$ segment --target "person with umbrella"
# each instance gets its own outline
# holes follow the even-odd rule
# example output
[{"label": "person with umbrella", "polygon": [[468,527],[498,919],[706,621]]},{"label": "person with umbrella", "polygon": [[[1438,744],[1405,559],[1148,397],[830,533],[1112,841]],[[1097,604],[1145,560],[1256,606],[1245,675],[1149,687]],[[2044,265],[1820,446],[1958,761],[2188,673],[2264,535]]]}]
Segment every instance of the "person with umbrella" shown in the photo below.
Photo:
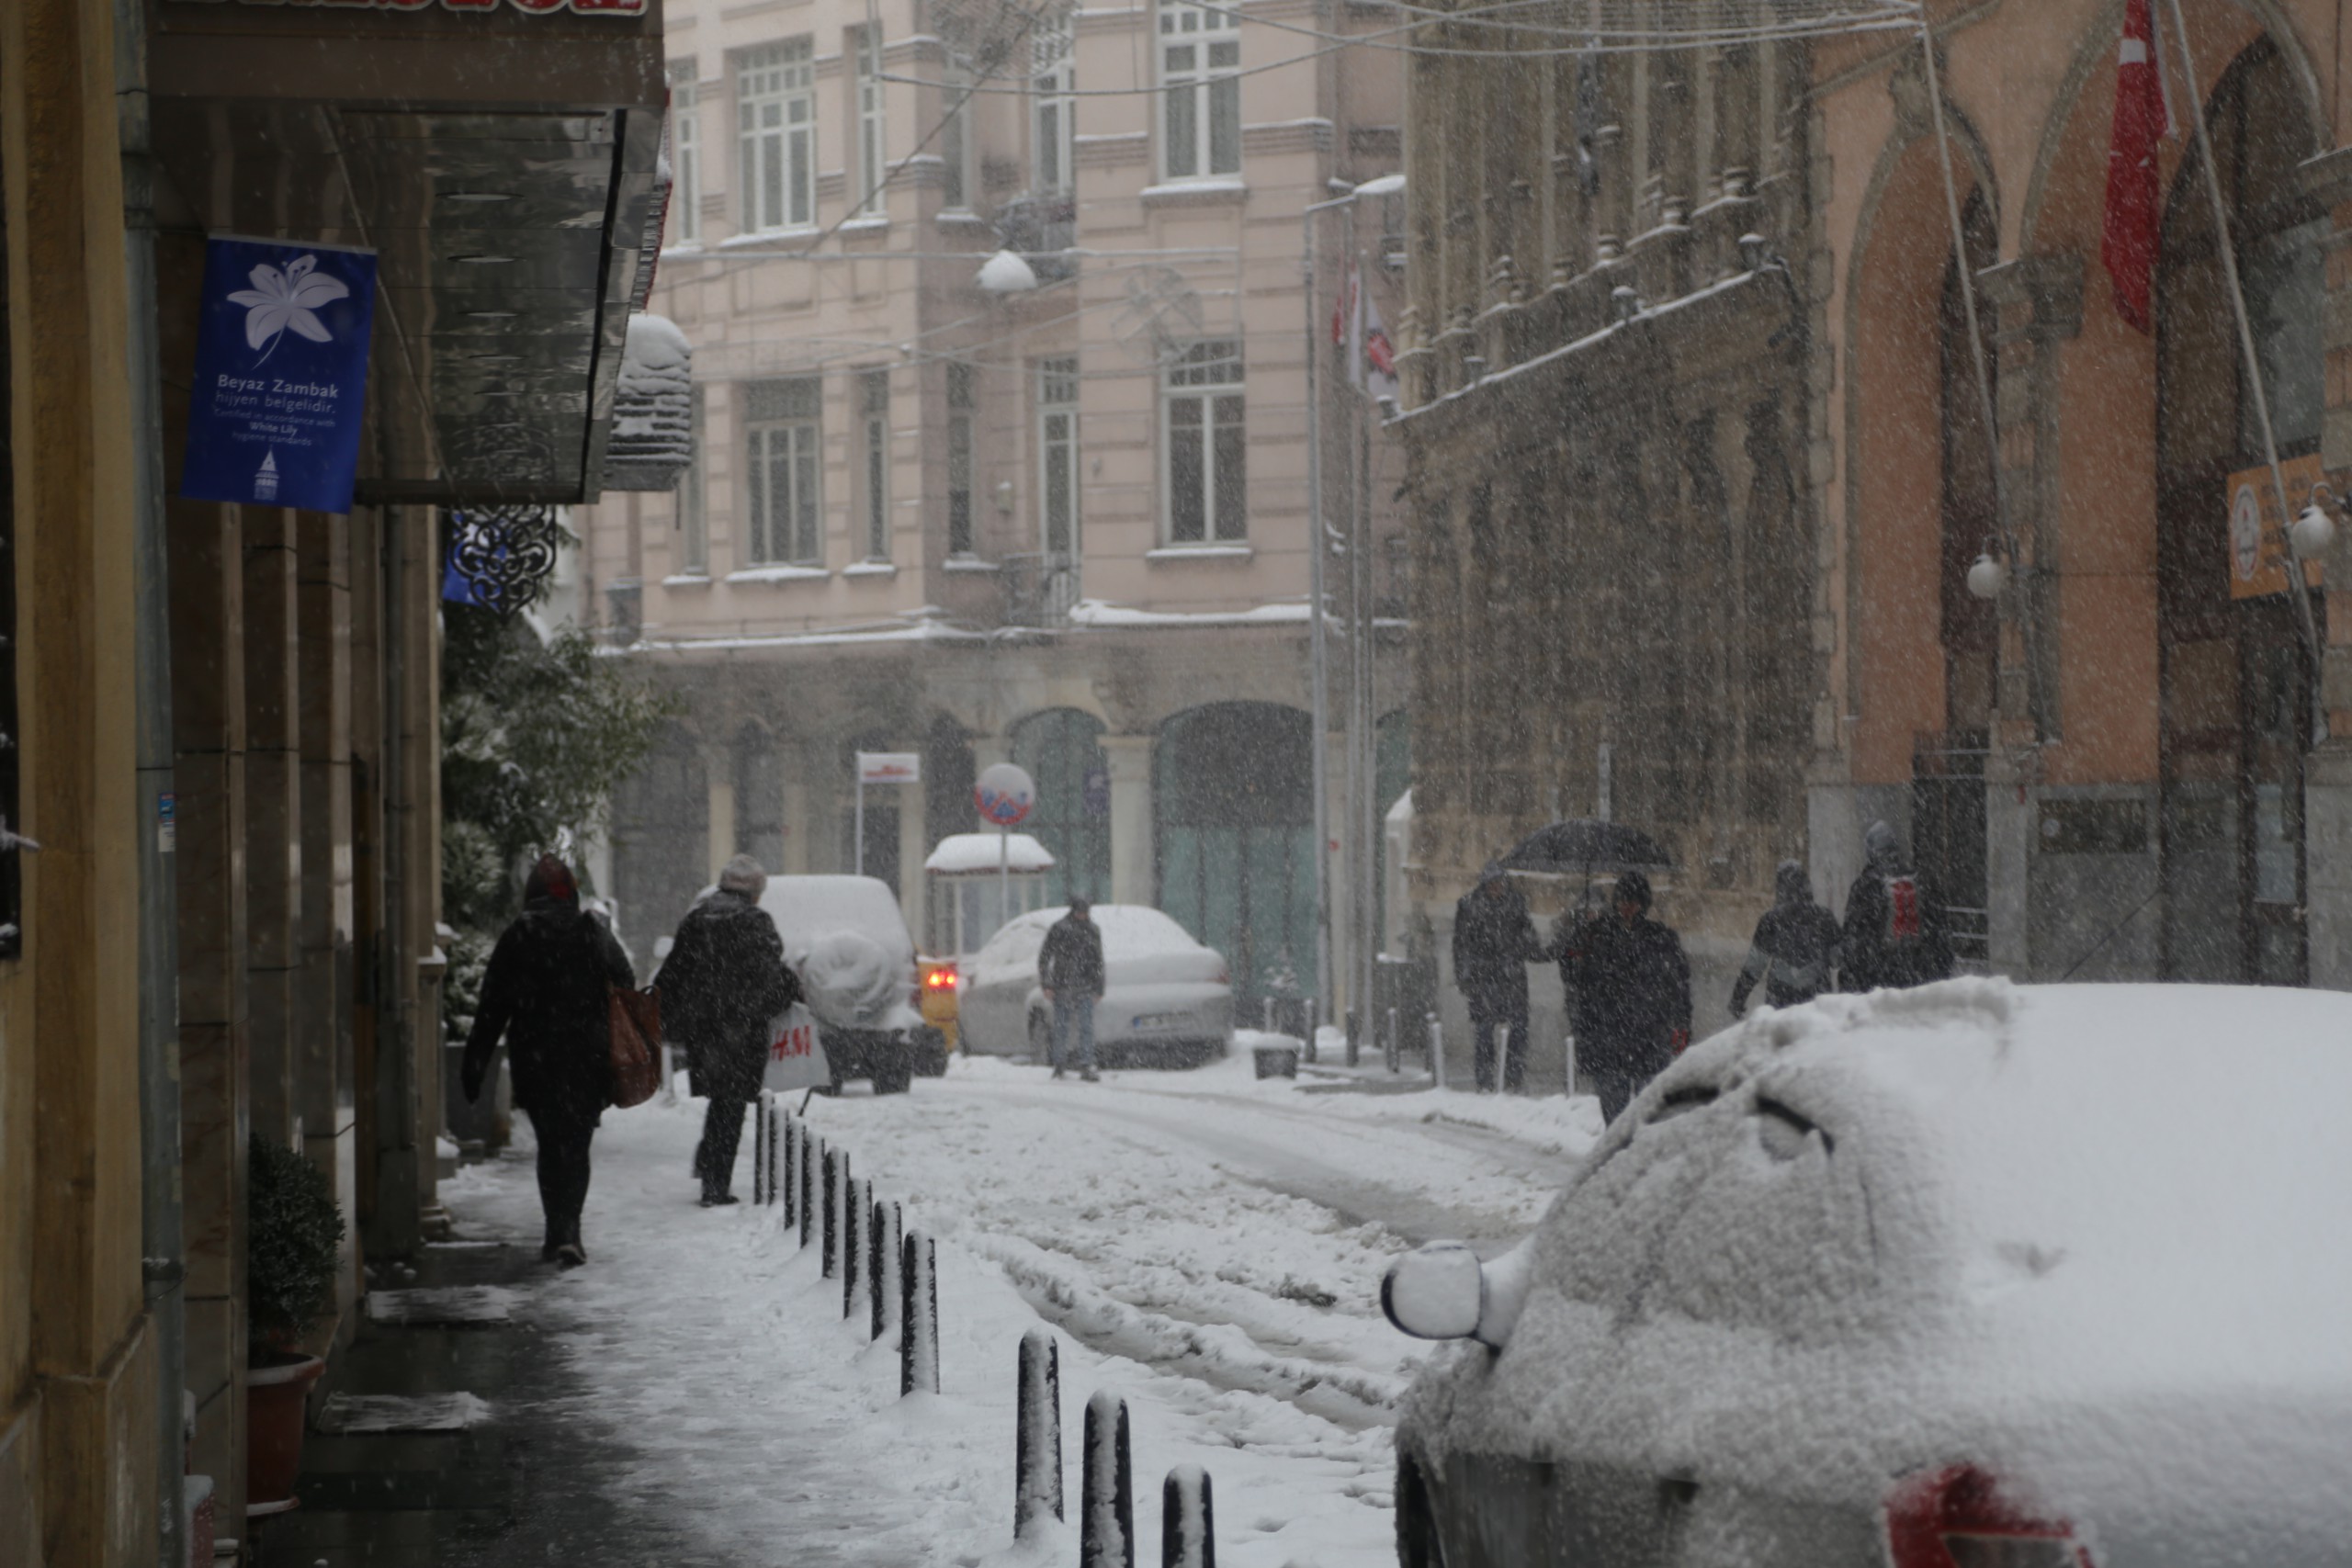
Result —
[{"label": "person with umbrella", "polygon": [[1550,956],[1536,934],[1525,902],[1500,864],[1488,863],[1476,886],[1457,902],[1453,940],[1453,978],[1468,1007],[1474,1031],[1474,1067],[1478,1090],[1490,1093],[1497,1086],[1497,1031],[1505,1030],[1510,1047],[1501,1075],[1504,1089],[1513,1093],[1522,1089],[1529,1023],[1529,994],[1526,965]]},{"label": "person with umbrella", "polygon": [[1605,1119],[1612,1122],[1646,1083],[1672,1061],[1688,1043],[1692,1012],[1688,960],[1678,934],[1649,914],[1653,896],[1647,877],[1636,869],[1619,874],[1613,895],[1614,914],[1579,922],[1568,931],[1558,953],[1563,983],[1572,1004],[1577,1062],[1597,1082]]}]

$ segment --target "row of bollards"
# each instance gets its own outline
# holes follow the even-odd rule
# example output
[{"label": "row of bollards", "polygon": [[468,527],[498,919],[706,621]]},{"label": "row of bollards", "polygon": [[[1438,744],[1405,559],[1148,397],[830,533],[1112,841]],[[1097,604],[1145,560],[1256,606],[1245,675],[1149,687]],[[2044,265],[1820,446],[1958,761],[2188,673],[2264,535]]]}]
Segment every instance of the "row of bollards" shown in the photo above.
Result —
[{"label": "row of bollards", "polygon": [[[1085,1410],[1080,1506],[1080,1568],[1136,1568],[1136,1553],[1134,1522],[1131,1430],[1125,1400],[1106,1390],[1091,1395]],[[1025,1333],[1018,1351],[1016,1417],[1015,1540],[1029,1538],[1047,1517],[1064,1519],[1057,1343],[1042,1325]],[[1170,1471],[1162,1488],[1162,1568],[1216,1568],[1211,1481],[1200,1466],[1183,1465]]]},{"label": "row of bollards", "polygon": [[900,1203],[874,1198],[870,1179],[854,1176],[848,1151],[832,1147],[774,1096],[764,1092],[754,1101],[753,1202],[781,1205],[784,1229],[797,1235],[800,1247],[821,1247],[822,1277],[841,1280],[842,1318],[854,1320],[863,1299],[871,1340],[880,1341],[894,1326],[899,1330],[902,1394],[940,1390],[934,1244],[929,1236],[905,1231]]},{"label": "row of bollards", "polygon": [[[874,1198],[870,1179],[854,1176],[848,1151],[832,1147],[771,1094],[755,1100],[753,1195],[754,1204],[781,1204],[783,1227],[804,1246],[820,1246],[823,1278],[841,1280],[843,1319],[855,1319],[862,1299],[872,1341],[898,1328],[901,1395],[940,1392],[936,1251],[933,1237],[905,1230],[901,1204]],[[1130,1422],[1125,1399],[1102,1390],[1086,1406],[1080,1505],[1080,1568],[1136,1568]],[[1046,1517],[1064,1518],[1057,1343],[1041,1325],[1024,1334],[1018,1356],[1015,1537],[1029,1537]],[[1171,1469],[1163,1486],[1162,1568],[1215,1568],[1211,1480],[1197,1465]]]}]

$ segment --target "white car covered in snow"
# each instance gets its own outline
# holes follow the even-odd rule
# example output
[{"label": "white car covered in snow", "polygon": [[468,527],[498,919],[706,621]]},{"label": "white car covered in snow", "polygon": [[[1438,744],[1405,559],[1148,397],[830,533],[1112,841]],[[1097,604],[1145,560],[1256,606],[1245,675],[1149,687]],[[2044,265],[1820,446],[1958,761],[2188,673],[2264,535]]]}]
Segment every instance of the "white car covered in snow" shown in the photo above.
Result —
[{"label": "white car covered in snow", "polygon": [[1396,1439],[1399,1556],[1406,1568],[2188,1568],[2352,1562],[2352,997],[2320,991],[2168,986],[2019,986],[1963,980],[1758,1014],[1687,1053],[1613,1123],[1528,1241],[1484,1265],[1464,1247],[1442,1243],[1399,1259],[1384,1285],[1390,1317],[1409,1333],[1464,1342],[1432,1358],[1407,1398]]},{"label": "white car covered in snow", "polygon": [[[1231,1031],[1233,1004],[1227,963],[1160,910],[1140,906],[1097,904],[1090,917],[1102,929],[1106,972],[1105,993],[1095,1007],[1097,1057],[1105,1066],[1193,1066],[1225,1055]],[[971,961],[963,979],[959,1002],[959,1043],[966,1051],[1001,1055],[1027,1052],[1041,1060],[1048,1055],[1051,1007],[1038,984],[1037,959],[1047,931],[1069,911],[1057,906],[1018,916],[997,931]]]}]

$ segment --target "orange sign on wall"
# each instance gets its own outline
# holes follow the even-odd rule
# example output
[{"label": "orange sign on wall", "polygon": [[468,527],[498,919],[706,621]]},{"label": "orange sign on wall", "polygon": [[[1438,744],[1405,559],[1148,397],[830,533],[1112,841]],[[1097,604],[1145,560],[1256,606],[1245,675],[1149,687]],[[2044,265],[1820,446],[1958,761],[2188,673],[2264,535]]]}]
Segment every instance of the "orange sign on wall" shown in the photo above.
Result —
[{"label": "orange sign on wall", "polygon": [[[2280,515],[2269,468],[2264,466],[2233,472],[2227,480],[2230,590],[2233,600],[2281,594],[2287,590],[2289,555],[2285,521]],[[2282,461],[2279,466],[2290,505],[2298,509],[2324,477],[2323,462],[2317,454]],[[2313,588],[2322,585],[2318,561],[2303,562],[2305,583]]]}]

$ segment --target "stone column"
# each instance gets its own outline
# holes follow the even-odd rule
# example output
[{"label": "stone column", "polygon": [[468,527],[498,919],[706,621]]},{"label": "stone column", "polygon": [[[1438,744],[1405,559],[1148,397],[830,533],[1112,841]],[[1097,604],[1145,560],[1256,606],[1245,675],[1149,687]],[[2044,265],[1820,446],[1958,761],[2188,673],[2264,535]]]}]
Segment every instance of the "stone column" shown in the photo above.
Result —
[{"label": "stone column", "polygon": [[298,940],[301,876],[299,741],[295,684],[298,651],[293,513],[280,508],[245,507],[243,515],[246,833],[247,969],[253,1129],[282,1145],[293,1138],[298,1117],[294,1087],[294,976],[300,961]]},{"label": "stone column", "polygon": [[733,757],[730,748],[712,747],[705,750],[705,768],[707,802],[707,819],[706,883],[715,883],[723,865],[736,852],[736,820]]},{"label": "stone column", "polygon": [[1156,902],[1155,840],[1152,787],[1152,736],[1104,736],[1101,739],[1110,782],[1111,897],[1112,903],[1152,905]]},{"label": "stone column", "polygon": [[[928,853],[924,788],[920,783],[894,786],[898,814],[899,886],[897,891],[909,931],[914,935],[920,949],[925,928],[926,875],[922,865]],[[920,750],[901,744],[902,750]]]},{"label": "stone column", "polygon": [[[304,1131],[305,1152],[329,1177],[346,1219],[356,1214],[356,1095],[353,1070],[354,913],[351,739],[351,525],[348,517],[305,513],[296,522],[298,657],[296,672],[300,840],[298,974],[295,981],[294,1103]],[[347,1310],[361,1292],[356,1233],[347,1230],[337,1305]]]}]

